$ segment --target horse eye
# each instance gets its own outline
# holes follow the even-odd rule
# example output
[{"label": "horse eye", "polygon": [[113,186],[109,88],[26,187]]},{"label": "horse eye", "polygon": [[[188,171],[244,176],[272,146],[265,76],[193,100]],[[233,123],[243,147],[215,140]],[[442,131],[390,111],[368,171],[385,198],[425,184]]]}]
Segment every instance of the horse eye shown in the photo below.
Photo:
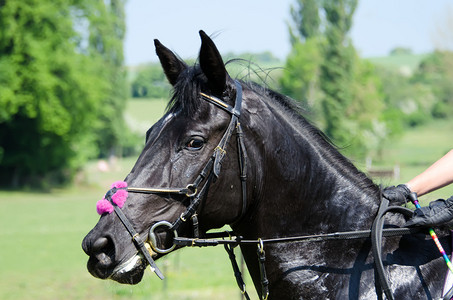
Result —
[{"label": "horse eye", "polygon": [[186,143],[185,148],[189,150],[200,150],[203,146],[205,142],[204,141],[201,137],[193,137]]}]

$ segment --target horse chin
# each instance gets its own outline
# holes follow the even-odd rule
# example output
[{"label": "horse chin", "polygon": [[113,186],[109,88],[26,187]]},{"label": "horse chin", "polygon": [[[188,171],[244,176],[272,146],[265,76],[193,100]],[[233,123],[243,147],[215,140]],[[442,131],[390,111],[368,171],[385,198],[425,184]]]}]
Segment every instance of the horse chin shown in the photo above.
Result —
[{"label": "horse chin", "polygon": [[141,254],[137,254],[132,257],[123,263],[119,265],[113,270],[112,275],[108,278],[123,284],[137,284],[141,281],[145,271],[147,264],[145,260]]}]

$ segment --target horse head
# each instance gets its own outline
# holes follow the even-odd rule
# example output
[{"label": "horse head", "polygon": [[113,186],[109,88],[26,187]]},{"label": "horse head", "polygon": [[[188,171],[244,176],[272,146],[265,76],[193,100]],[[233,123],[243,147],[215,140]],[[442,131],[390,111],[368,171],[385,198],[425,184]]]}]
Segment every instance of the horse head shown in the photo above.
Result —
[{"label": "horse head", "polygon": [[[152,256],[156,259],[174,250],[173,238],[178,235],[190,236],[237,221],[245,213],[244,191],[241,187],[241,174],[238,162],[240,144],[230,137],[239,126],[238,119],[240,112],[241,85],[230,78],[218,50],[212,41],[204,32],[200,31],[202,42],[199,57],[199,65],[189,66],[181,60],[170,50],[155,39],[156,52],[167,78],[174,88],[174,93],[165,115],[147,131],[144,148],[131,172],[127,175],[124,185],[120,189],[127,191],[127,199],[120,209],[138,235],[153,247]],[[88,269],[93,276],[103,279],[112,279],[121,283],[135,284],[141,280],[146,263],[142,253],[138,252],[128,231],[112,210],[100,210],[101,216],[96,225],[83,240],[82,247],[89,256]],[[226,151],[239,152],[237,156],[231,155],[225,156]],[[193,218],[197,224],[194,232],[192,224]]]}]

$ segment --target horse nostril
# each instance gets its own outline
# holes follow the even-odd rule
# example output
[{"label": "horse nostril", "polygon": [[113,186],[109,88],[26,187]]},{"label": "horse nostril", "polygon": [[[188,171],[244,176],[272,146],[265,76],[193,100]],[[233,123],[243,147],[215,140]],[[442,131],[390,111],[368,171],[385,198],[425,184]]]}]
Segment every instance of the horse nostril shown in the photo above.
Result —
[{"label": "horse nostril", "polygon": [[95,253],[99,252],[107,246],[109,241],[106,237],[102,237],[98,239],[94,242],[94,243],[92,247],[92,251]]}]

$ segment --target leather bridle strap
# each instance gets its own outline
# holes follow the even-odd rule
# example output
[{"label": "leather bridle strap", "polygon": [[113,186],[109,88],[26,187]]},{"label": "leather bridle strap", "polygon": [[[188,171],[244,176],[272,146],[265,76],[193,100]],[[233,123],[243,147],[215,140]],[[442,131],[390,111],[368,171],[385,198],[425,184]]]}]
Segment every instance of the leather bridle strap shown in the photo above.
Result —
[{"label": "leather bridle strap", "polygon": [[[195,214],[214,177],[218,178],[220,173],[222,160],[226,154],[226,146],[234,131],[239,125],[238,121],[242,105],[242,88],[239,82],[235,80],[236,90],[235,106],[233,107],[219,99],[215,97],[200,93],[203,99],[226,111],[232,115],[228,126],[224,134],[210,159],[203,170],[200,174],[203,178],[208,177],[203,187],[198,194],[193,197],[191,203],[187,208],[185,213],[182,214],[180,218],[173,223],[171,230],[177,230],[183,221],[184,222]],[[199,185],[203,180],[197,180]],[[239,217],[241,218],[244,211],[242,211]],[[243,203],[247,200],[243,199]],[[243,186],[244,191],[245,186]],[[239,154],[240,158],[241,154]],[[199,175],[198,179],[200,179]]]},{"label": "leather bridle strap", "polygon": [[196,190],[195,190],[193,185],[189,185],[185,188],[174,189],[168,188],[146,188],[128,187],[127,190],[129,192],[139,193],[152,194],[173,194],[186,195],[187,197],[191,197]]},{"label": "leather bridle strap", "polygon": [[[205,239],[199,239],[180,237],[174,239],[175,244],[179,246],[188,246],[203,247],[223,245],[258,245],[261,241],[258,239],[245,239],[240,236],[236,236],[234,232],[228,231],[226,232],[221,232],[207,233]],[[289,243],[316,242],[331,240],[344,240],[369,239],[372,234],[371,230],[360,230],[356,231],[337,232],[323,234],[289,237],[277,238],[261,239],[263,244]],[[416,234],[423,232],[422,228],[398,228],[384,228],[381,232],[383,237],[391,237]]]},{"label": "leather bridle strap", "polygon": [[241,182],[242,198],[242,207],[241,212],[237,220],[236,220],[231,224],[234,224],[241,220],[245,214],[247,206],[247,190],[246,186],[247,174],[247,153],[243,139],[243,132],[240,123],[238,123],[237,128],[237,144],[239,155],[240,178]]},{"label": "leather bridle strap", "polygon": [[231,224],[237,223],[245,215],[247,204],[247,190],[246,186],[247,174],[247,154],[245,145],[243,139],[243,131],[239,119],[242,108],[242,88],[239,82],[235,80],[236,90],[235,106],[233,107],[217,98],[204,93],[200,93],[203,99],[230,113],[232,116],[230,123],[222,139],[219,143],[215,150],[216,157],[213,170],[216,177],[218,177],[220,172],[221,161],[226,153],[225,148],[227,143],[230,139],[233,132],[236,128],[237,138],[237,146],[241,185],[242,195],[242,206],[238,218]]},{"label": "leather bridle strap", "polygon": [[215,148],[214,153],[215,158],[214,161],[213,171],[216,177],[220,175],[221,163],[226,153],[226,145],[230,139],[232,135],[234,130],[238,127],[238,119],[239,119],[242,106],[242,87],[238,81],[234,81],[236,86],[236,94],[235,103],[234,107],[213,96],[208,95],[204,93],[200,93],[203,99],[210,103],[211,103],[231,114],[231,119],[229,124],[224,134],[217,147]]}]

